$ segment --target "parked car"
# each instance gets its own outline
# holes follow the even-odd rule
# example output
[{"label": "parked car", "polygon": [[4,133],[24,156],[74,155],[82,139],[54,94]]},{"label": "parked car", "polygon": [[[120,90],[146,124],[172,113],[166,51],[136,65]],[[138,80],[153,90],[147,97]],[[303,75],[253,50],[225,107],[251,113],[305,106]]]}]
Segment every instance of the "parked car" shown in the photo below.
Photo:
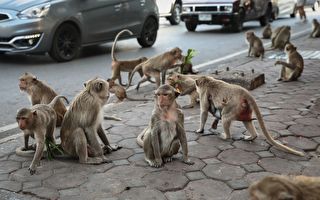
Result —
[{"label": "parked car", "polygon": [[[279,16],[284,17],[284,16],[288,16],[292,17],[292,18],[296,16],[296,11],[295,13],[296,8],[297,0],[272,0],[273,7],[272,16],[273,19],[277,19]],[[305,6],[306,8],[310,7],[311,8],[315,11],[319,6],[320,0],[306,0],[306,4]]]},{"label": "parked car", "polygon": [[116,34],[124,28],[131,30],[135,34],[132,36],[127,35],[121,39],[136,37],[141,47],[149,47],[153,45],[156,40],[158,28],[159,19],[157,6],[154,0],[85,0],[23,0],[0,0],[0,52],[11,53],[39,54],[48,52],[53,59],[60,62],[69,61],[75,58],[82,46],[105,43],[113,40]]},{"label": "parked car", "polygon": [[181,21],[180,16],[182,8],[182,0],[156,0],[158,6],[159,12],[159,16],[162,17],[166,17],[167,21],[168,19],[170,23],[172,25],[178,25],[180,22]]},{"label": "parked car", "polygon": [[269,23],[272,11],[272,5],[271,0],[183,0],[183,7],[181,15],[181,19],[185,22],[186,27],[188,31],[195,31],[196,27],[202,24],[231,26],[232,29],[237,32],[242,30],[244,22],[254,20],[259,20],[262,27]]}]

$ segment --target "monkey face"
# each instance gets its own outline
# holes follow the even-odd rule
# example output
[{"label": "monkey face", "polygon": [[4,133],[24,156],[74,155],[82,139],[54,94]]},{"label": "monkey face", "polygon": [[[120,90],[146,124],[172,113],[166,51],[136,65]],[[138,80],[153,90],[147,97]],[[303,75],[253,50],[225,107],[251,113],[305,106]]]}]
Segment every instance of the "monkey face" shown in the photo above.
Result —
[{"label": "monkey face", "polygon": [[102,102],[102,104],[105,104],[107,101],[110,95],[109,91],[109,87],[108,82],[100,78],[95,78],[90,80],[85,83],[84,84],[85,88],[89,93],[97,95],[98,97]]},{"label": "monkey face", "polygon": [[285,51],[287,54],[291,52],[296,51],[296,48],[293,44],[289,43],[287,45],[286,43],[285,50]]},{"label": "monkey face", "polygon": [[254,35],[254,32],[250,31],[248,31],[247,30],[246,35],[247,40],[251,39]]},{"label": "monkey face", "polygon": [[32,126],[33,117],[37,114],[34,110],[33,113],[30,109],[24,108],[23,108],[19,110],[16,117],[16,120],[20,129],[23,130],[27,129]]},{"label": "monkey face", "polygon": [[36,76],[35,76],[30,73],[27,73],[23,74],[21,77],[20,75],[19,82],[19,87],[21,91],[25,91],[29,88],[32,83],[33,82],[37,81],[37,80]]},{"label": "monkey face", "polygon": [[182,61],[183,58],[182,51],[180,48],[176,47],[170,51],[173,56],[178,60]]}]

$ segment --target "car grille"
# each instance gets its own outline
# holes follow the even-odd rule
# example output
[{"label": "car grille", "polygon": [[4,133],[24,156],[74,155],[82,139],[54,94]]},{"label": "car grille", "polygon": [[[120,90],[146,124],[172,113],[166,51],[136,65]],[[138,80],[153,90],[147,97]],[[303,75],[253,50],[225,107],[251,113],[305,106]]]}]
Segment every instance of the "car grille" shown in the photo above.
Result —
[{"label": "car grille", "polygon": [[210,6],[206,7],[195,7],[195,11],[198,12],[214,11],[218,11],[218,7],[216,6]]},{"label": "car grille", "polygon": [[6,14],[0,13],[0,21],[9,19],[9,16]]},{"label": "car grille", "polygon": [[10,38],[1,38],[0,36],[0,42],[8,42],[12,39]]}]

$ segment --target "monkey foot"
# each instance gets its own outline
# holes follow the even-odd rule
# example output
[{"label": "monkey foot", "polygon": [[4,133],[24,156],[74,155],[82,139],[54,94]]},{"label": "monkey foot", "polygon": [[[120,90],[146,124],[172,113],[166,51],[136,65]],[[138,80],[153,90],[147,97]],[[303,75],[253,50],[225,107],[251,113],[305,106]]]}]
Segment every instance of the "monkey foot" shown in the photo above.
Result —
[{"label": "monkey foot", "polygon": [[173,158],[171,157],[167,157],[163,159],[164,161],[164,163],[172,162],[173,160]]},{"label": "monkey foot", "polygon": [[278,78],[277,81],[282,81],[283,79],[282,78]]},{"label": "monkey foot", "polygon": [[252,141],[258,137],[256,136],[245,136],[242,138],[246,141]]},{"label": "monkey foot", "polygon": [[181,108],[185,109],[189,109],[195,107],[192,105],[186,105]]},{"label": "monkey foot", "polygon": [[204,129],[199,129],[194,132],[198,133],[204,133]]}]

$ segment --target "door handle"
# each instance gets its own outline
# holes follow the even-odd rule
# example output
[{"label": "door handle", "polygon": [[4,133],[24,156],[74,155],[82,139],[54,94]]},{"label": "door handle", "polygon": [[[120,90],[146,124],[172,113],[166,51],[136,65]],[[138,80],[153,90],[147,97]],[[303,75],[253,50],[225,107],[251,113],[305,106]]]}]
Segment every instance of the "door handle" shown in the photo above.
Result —
[{"label": "door handle", "polygon": [[115,5],[114,4],[114,8],[116,12],[119,12],[122,6],[122,3],[119,4]]}]

